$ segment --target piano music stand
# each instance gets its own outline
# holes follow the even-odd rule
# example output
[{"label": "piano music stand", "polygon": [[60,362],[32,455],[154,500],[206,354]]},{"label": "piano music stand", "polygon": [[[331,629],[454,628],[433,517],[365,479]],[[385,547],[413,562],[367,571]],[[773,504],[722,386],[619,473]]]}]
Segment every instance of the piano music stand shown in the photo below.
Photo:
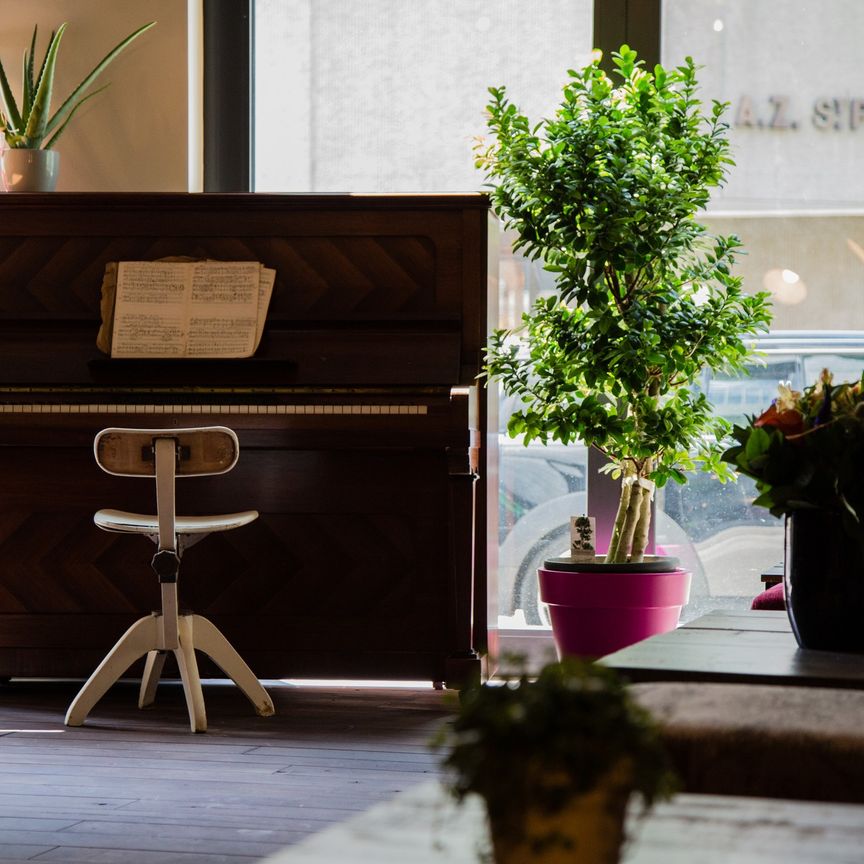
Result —
[{"label": "piano music stand", "polygon": [[107,531],[148,535],[158,546],[151,564],[160,581],[162,609],[138,620],[126,631],[83,686],[67,710],[65,725],[81,726],[94,705],[135,661],[147,654],[139,695],[139,708],[152,704],[168,650],[174,654],[179,668],[192,732],[206,732],[207,722],[195,648],[204,652],[237,684],[261,717],[274,714],[273,702],[243,659],[213,623],[200,615],[178,613],[177,579],[182,551],[212,532],[230,530],[251,523],[259,516],[256,510],[213,516],[179,517],[175,511],[175,477],[226,474],[237,462],[239,447],[235,433],[226,427],[215,426],[190,429],[103,429],[93,441],[97,464],[110,475],[132,477],[156,477],[157,515],[146,515],[103,508],[94,515],[95,524]]}]

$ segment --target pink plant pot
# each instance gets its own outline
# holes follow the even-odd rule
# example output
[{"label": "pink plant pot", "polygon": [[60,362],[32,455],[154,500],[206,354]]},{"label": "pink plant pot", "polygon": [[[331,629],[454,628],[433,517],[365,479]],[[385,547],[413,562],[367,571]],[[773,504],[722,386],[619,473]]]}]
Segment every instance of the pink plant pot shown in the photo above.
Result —
[{"label": "pink plant pot", "polygon": [[538,569],[540,599],[549,606],[554,639],[559,656],[572,655],[587,657],[600,657],[656,634],[677,628],[681,610],[688,600],[691,577],[690,571],[679,568],[665,572],[618,572],[610,565],[610,569],[603,572],[591,572]]}]

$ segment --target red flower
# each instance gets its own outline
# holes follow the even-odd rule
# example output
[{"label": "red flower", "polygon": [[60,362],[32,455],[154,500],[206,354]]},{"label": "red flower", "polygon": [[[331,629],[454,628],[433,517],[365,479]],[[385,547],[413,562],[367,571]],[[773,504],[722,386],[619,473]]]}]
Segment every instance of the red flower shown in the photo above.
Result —
[{"label": "red flower", "polygon": [[759,418],[754,421],[754,427],[770,426],[779,429],[785,436],[796,435],[805,431],[804,419],[798,410],[791,409],[778,411],[774,403]]}]

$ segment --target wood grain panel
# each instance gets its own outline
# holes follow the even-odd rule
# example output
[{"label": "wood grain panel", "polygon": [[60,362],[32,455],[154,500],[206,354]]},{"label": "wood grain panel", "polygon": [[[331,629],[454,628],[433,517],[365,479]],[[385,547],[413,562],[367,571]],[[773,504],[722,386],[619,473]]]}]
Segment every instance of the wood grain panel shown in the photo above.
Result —
[{"label": "wood grain panel", "polygon": [[[244,529],[208,538],[184,555],[180,579],[181,602],[216,621],[260,675],[378,675],[454,681],[476,673],[485,635],[482,556],[476,556],[478,500],[476,442],[466,398],[450,398],[451,387],[476,384],[486,327],[488,201],[484,196],[71,195],[0,196],[0,404],[23,408],[0,416],[0,675],[85,675],[130,622],[159,604],[146,538],[105,535],[92,525],[92,513],[103,506],[152,513],[152,483],[102,475],[92,458],[92,437],[104,426],[181,427],[222,423],[238,430],[241,448],[239,466],[227,476],[178,482],[178,510],[186,516],[257,508],[262,518]],[[170,255],[261,261],[278,271],[273,300],[258,355],[241,361],[112,361],[95,350],[102,274],[106,261],[153,259]],[[395,404],[423,406],[415,416],[196,414],[170,404],[213,404],[222,399],[231,404]],[[107,406],[122,401],[169,404],[158,417],[132,418]],[[42,403],[104,405],[88,414],[60,416],[25,407]]]}]

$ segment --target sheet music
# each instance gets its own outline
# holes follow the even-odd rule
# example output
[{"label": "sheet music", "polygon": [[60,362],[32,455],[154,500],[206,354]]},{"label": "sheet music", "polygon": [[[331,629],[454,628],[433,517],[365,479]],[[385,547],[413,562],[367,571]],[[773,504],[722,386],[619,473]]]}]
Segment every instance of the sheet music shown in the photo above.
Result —
[{"label": "sheet music", "polygon": [[276,273],[257,262],[184,262],[152,261],[148,262],[120,262],[118,266],[111,349],[111,356],[120,358],[201,357],[228,358],[248,357],[253,354],[261,337]]},{"label": "sheet music", "polygon": [[255,345],[256,350],[263,334],[268,309],[274,286],[276,273],[275,269],[269,268],[261,266],[260,271],[258,302],[258,316]]}]

